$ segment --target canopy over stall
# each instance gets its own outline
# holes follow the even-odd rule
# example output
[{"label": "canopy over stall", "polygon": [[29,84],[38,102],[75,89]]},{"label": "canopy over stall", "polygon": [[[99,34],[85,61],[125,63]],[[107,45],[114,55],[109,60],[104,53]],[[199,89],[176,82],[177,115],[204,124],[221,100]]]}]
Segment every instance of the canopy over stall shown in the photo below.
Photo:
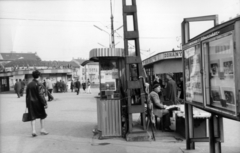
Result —
[{"label": "canopy over stall", "polygon": [[100,59],[98,58],[105,57],[125,57],[124,50],[125,49],[119,48],[95,48],[90,51],[90,55],[89,59],[92,61],[97,61]]}]

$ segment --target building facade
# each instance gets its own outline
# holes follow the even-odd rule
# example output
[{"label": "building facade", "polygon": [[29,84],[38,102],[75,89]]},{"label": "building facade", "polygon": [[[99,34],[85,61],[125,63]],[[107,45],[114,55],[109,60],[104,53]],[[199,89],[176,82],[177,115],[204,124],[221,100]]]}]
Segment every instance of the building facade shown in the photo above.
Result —
[{"label": "building facade", "polygon": [[70,82],[75,74],[80,71],[80,66],[75,63],[71,61],[70,62],[62,61],[42,61],[36,60],[22,59],[18,59],[10,62],[4,65],[4,72],[0,72],[0,86],[1,92],[5,91],[9,91],[13,90],[14,84],[16,83],[16,79],[26,80],[26,83],[28,83],[33,79],[32,76],[32,72],[37,69],[41,72],[41,76],[40,81],[42,82],[48,78],[54,83],[58,81],[62,81],[68,85],[68,88],[70,83]]}]

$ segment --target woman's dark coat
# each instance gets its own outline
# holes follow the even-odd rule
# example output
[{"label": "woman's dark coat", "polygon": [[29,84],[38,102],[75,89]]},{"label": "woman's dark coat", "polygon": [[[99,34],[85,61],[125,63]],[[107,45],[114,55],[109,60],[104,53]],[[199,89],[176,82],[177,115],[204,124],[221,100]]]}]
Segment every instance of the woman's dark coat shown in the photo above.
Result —
[{"label": "woman's dark coat", "polygon": [[46,100],[43,93],[44,89],[43,85],[38,82],[37,80],[33,79],[34,80],[27,85],[26,96],[26,107],[28,108],[28,112],[31,119],[32,120],[34,120],[38,118],[43,119],[47,117],[44,106],[48,105],[47,104]]}]

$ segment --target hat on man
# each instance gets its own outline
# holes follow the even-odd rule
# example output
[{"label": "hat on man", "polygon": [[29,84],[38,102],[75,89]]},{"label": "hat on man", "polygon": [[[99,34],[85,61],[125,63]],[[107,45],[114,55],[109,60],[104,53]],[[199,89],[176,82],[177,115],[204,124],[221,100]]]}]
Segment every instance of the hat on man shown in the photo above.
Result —
[{"label": "hat on man", "polygon": [[152,88],[153,90],[161,85],[159,84],[154,84]]},{"label": "hat on man", "polygon": [[167,73],[167,75],[171,77],[172,79],[173,77],[173,73]]}]

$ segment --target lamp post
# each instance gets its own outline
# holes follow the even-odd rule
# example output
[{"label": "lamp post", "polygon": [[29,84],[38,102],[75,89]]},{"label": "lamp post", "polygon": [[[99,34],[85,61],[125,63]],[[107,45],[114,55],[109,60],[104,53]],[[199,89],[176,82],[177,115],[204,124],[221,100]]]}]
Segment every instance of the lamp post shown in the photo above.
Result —
[{"label": "lamp post", "polygon": [[114,23],[113,19],[114,19],[112,12],[112,0],[110,0],[110,5],[111,15],[110,20],[111,18],[111,35],[106,31],[102,29],[95,25],[93,26],[102,31],[103,31],[109,35],[109,44],[110,48],[115,48],[115,46],[114,33],[118,30],[123,27],[123,25],[118,28],[115,30],[114,31],[114,26],[113,21]]},{"label": "lamp post", "polygon": [[112,48],[115,48],[114,33],[114,29],[113,20],[112,7],[112,0],[110,0],[110,4],[111,14],[111,18],[110,16],[111,20],[111,42]]}]

